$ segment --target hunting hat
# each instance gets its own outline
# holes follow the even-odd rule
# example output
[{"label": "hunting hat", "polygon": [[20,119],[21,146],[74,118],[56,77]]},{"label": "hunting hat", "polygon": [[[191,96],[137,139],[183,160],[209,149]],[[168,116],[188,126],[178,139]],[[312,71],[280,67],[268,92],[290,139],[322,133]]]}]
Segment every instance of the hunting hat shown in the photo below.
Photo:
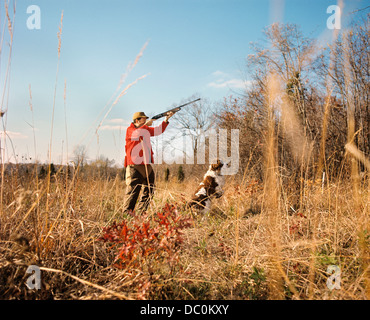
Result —
[{"label": "hunting hat", "polygon": [[145,114],[144,112],[138,112],[134,113],[133,117],[133,121],[135,121],[135,120],[143,117],[148,118]]}]

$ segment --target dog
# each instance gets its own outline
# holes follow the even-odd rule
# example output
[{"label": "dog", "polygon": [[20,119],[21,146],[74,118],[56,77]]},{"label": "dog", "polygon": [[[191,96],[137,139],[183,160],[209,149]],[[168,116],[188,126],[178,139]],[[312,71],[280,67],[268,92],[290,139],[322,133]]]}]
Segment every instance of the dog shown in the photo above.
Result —
[{"label": "dog", "polygon": [[220,198],[223,194],[223,187],[225,183],[225,178],[222,173],[222,169],[225,167],[229,167],[231,163],[225,163],[218,159],[216,164],[211,164],[208,170],[205,174],[203,180],[198,187],[193,195],[192,199],[190,203],[190,207],[193,207],[202,213],[208,213],[211,208],[211,200],[213,197]]}]

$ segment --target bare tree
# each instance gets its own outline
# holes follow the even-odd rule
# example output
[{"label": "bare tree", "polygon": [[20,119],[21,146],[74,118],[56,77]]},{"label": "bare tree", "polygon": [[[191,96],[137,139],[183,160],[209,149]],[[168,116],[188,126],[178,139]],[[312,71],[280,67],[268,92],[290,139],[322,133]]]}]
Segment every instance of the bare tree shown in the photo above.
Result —
[{"label": "bare tree", "polygon": [[[195,161],[196,161],[198,151],[201,145],[201,140],[205,133],[211,128],[213,121],[213,111],[211,103],[206,99],[201,99],[201,100],[183,108],[180,112],[174,115],[173,118],[176,123],[176,127],[179,131],[179,133],[171,139],[174,140],[180,137],[188,137],[191,141],[191,146]],[[187,101],[195,99],[199,97],[194,95],[185,100]]]},{"label": "bare tree", "polygon": [[327,80],[328,75],[334,84],[333,93],[344,106],[347,116],[348,140],[353,140],[365,154],[370,155],[370,72],[370,15],[369,15],[361,21],[354,23],[351,29],[338,36],[337,40],[325,50],[322,53],[316,61],[317,71],[321,77],[323,82]]},{"label": "bare tree", "polygon": [[[259,112],[262,109],[258,109],[257,104],[261,96],[258,93],[255,88],[250,88],[245,97],[237,98],[230,97],[227,99],[225,98],[215,114],[217,128],[230,130],[235,129],[239,129],[239,167],[242,168],[242,174],[248,166],[248,171],[257,178],[262,179],[262,163],[263,139],[265,124],[263,120],[264,115]],[[231,144],[229,137],[228,138],[228,144]],[[254,101],[255,97],[258,101]]]},{"label": "bare tree", "polygon": [[86,163],[87,155],[87,150],[85,145],[78,145],[74,147],[73,154],[73,160],[76,166],[81,166],[81,167]]},{"label": "bare tree", "polygon": [[254,81],[264,94],[267,90],[267,79],[270,74],[277,74],[285,84],[286,93],[294,104],[297,114],[300,118],[306,132],[313,138],[314,134],[307,117],[306,94],[312,69],[311,64],[317,47],[314,40],[304,36],[297,25],[293,24],[283,24],[275,23],[267,28],[264,32],[265,38],[263,42],[251,44],[255,53],[248,56],[248,68],[252,73]]}]

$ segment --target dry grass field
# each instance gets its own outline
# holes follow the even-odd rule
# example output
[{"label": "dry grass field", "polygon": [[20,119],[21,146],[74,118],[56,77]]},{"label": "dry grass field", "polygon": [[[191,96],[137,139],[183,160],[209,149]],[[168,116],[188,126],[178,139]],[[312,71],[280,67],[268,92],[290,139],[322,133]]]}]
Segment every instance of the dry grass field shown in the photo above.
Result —
[{"label": "dry grass field", "polygon": [[[180,182],[173,175],[165,182],[163,167],[156,167],[156,189],[148,211],[144,214],[130,215],[123,213],[125,182],[119,169],[110,177],[91,167],[87,175],[85,166],[68,173],[61,167],[40,174],[36,165],[9,164],[1,150],[0,188],[0,299],[64,299],[68,300],[107,299],[219,299],[252,300],[287,299],[298,300],[365,300],[370,298],[370,187],[369,140],[368,67],[357,68],[359,61],[364,64],[370,60],[362,57],[368,47],[369,20],[356,34],[352,33],[336,46],[330,47],[331,55],[327,62],[323,57],[320,68],[326,78],[332,68],[338,88],[335,97],[329,81],[319,89],[318,79],[303,81],[313,73],[313,54],[319,50],[300,35],[295,26],[274,24],[267,33],[271,47],[261,48],[249,57],[255,70],[254,86],[245,94],[244,109],[239,109],[236,101],[220,112],[218,122],[213,120],[216,128],[240,129],[240,165],[238,175],[227,176],[223,197],[214,200],[210,214],[200,216],[186,205],[204,173],[190,175],[191,167],[186,168],[185,180]],[[51,124],[50,146],[52,150],[54,114],[61,48],[62,14],[58,36],[58,56]],[[117,91],[118,96],[105,106],[106,112],[96,131],[121,97],[145,75]],[[37,266],[40,271],[41,289],[30,289],[27,285],[30,279],[29,266]],[[11,49],[13,41],[13,22],[5,5]],[[128,71],[139,61],[146,44]],[[30,85],[30,107],[32,112],[32,93]],[[7,115],[5,111],[1,113],[2,121]],[[8,91],[6,79],[3,91]],[[0,141],[8,139],[4,133]],[[11,60],[9,56],[7,76]]]},{"label": "dry grass field", "polygon": [[[292,184],[277,186],[276,202],[271,205],[271,194],[267,194],[266,186],[246,175],[241,182],[230,177],[226,184],[224,196],[214,201],[212,211],[206,216],[195,215],[184,206],[199,181],[195,179],[182,182],[158,180],[156,192],[147,215],[125,216],[120,209],[123,203],[125,183],[118,175],[115,179],[84,178],[77,174],[68,179],[61,172],[51,177],[48,193],[48,178],[38,179],[35,175],[19,176],[15,172],[4,177],[0,222],[0,295],[2,299],[369,299],[369,181],[363,180],[355,198],[351,182],[342,180],[328,182],[303,180],[300,195]],[[41,267],[41,290],[29,290],[25,282],[30,275],[25,272],[30,264]],[[330,264],[340,268],[340,288],[328,289],[327,281],[335,283],[327,269]],[[105,228],[113,225],[116,221],[116,233],[109,231]],[[117,241],[123,238],[123,226],[126,231],[126,241]]]}]

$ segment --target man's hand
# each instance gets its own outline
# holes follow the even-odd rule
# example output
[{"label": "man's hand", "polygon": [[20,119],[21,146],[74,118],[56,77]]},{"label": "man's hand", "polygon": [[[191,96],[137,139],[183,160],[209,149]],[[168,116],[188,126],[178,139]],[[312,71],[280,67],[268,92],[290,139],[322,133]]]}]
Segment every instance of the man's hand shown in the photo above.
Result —
[{"label": "man's hand", "polygon": [[166,117],[165,122],[169,122],[167,121],[175,114],[172,112],[168,112]]},{"label": "man's hand", "polygon": [[[165,122],[169,122],[167,121],[175,114],[172,112],[168,112],[166,117]],[[144,124],[144,125],[151,126],[152,126],[154,120],[152,119],[148,119]]]}]

